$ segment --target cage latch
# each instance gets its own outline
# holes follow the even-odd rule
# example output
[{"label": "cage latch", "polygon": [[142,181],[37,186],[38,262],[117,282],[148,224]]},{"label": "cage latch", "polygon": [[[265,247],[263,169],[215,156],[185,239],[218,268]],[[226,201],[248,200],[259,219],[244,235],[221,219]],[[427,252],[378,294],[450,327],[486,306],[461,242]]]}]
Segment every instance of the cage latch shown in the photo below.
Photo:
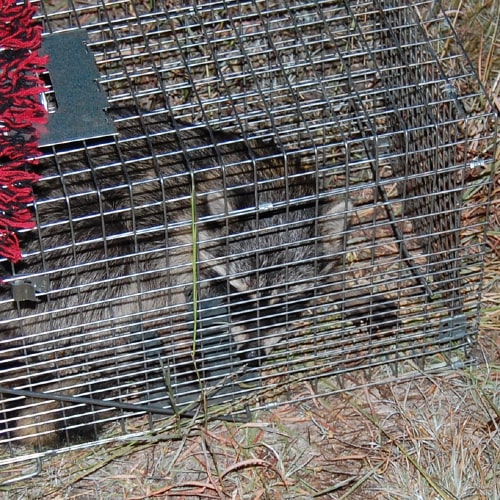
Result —
[{"label": "cage latch", "polygon": [[11,287],[13,299],[17,302],[29,301],[34,302],[38,302],[37,293],[47,293],[49,290],[49,278],[46,276],[32,276],[19,279],[17,279],[11,283]]}]

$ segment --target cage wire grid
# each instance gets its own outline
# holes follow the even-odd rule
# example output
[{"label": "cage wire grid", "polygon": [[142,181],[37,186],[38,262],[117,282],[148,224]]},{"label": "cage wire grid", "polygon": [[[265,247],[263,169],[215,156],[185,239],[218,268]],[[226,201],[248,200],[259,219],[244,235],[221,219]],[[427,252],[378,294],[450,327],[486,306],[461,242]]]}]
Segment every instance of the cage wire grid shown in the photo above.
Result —
[{"label": "cage wire grid", "polygon": [[[251,410],[308,398],[299,382],[313,380],[318,391],[327,394],[352,387],[472,362],[471,349],[477,336],[487,198],[480,202],[470,196],[479,190],[489,191],[494,139],[488,131],[494,114],[472,113],[474,99],[487,99],[438,2],[286,2],[135,2],[117,0],[92,3],[35,2],[45,34],[84,37],[86,50],[95,60],[100,88],[108,101],[112,132],[44,147],[34,209],[38,229],[22,235],[25,259],[20,265],[3,264],[5,285],[1,297],[1,465],[16,465],[2,474],[7,482],[19,473],[16,464],[52,453],[158,429],[173,416],[245,419]],[[49,110],[58,112],[57,82],[52,82],[49,67],[47,99]],[[15,289],[35,295],[30,300],[13,300]]]}]

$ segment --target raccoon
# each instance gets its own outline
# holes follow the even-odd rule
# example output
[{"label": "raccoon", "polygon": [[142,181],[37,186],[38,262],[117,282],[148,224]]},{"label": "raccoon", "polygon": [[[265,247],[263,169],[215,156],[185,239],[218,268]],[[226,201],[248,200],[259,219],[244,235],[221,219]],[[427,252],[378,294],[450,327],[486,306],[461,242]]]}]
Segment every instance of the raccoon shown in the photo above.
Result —
[{"label": "raccoon", "polygon": [[[172,120],[161,114],[134,114],[127,110],[112,111],[120,139],[106,145],[86,143],[84,150],[61,149],[41,161],[42,180],[35,188],[37,230],[23,238],[24,261],[16,267],[16,276],[33,281],[43,278],[51,285],[34,300],[14,303],[7,289],[1,299],[0,364],[3,386],[62,392],[67,395],[89,394],[98,397],[108,393],[107,379],[120,380],[115,376],[122,360],[124,365],[149,346],[160,355],[171,352],[174,359],[194,357],[193,343],[207,338],[193,339],[192,331],[182,332],[190,323],[193,330],[200,304],[223,312],[221,321],[229,327],[224,341],[235,346],[241,361],[256,365],[279,343],[286,325],[300,315],[317,287],[331,279],[344,249],[352,202],[318,192],[318,175],[282,153],[273,143]],[[25,398],[23,408],[12,413],[4,409],[5,426],[11,436],[44,446],[54,445],[60,427],[71,417],[69,409],[62,412],[59,402],[46,403],[35,418],[31,414],[37,398]]]}]

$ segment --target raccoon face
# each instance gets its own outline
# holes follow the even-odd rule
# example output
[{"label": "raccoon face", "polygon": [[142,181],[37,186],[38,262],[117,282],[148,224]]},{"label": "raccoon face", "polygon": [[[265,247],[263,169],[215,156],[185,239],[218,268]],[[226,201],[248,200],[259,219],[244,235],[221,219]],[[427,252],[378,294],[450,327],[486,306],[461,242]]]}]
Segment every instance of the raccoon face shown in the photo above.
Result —
[{"label": "raccoon face", "polygon": [[210,272],[219,278],[219,287],[209,287],[201,292],[202,296],[227,296],[231,337],[238,347],[241,358],[251,362],[268,354],[280,342],[287,327],[301,316],[314,295],[317,287],[326,273],[332,272],[344,247],[346,231],[349,223],[349,212],[352,208],[351,202],[326,200],[321,207],[299,206],[283,210],[272,210],[234,223],[233,234],[227,234],[224,243],[219,246],[226,252],[217,256],[212,248],[208,253],[201,247],[201,260],[210,258]]}]

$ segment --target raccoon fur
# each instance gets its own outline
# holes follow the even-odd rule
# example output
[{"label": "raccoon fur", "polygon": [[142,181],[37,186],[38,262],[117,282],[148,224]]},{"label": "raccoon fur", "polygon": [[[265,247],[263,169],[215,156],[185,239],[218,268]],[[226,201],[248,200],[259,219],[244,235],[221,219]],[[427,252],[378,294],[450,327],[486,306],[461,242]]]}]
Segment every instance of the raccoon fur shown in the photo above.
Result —
[{"label": "raccoon fur", "polygon": [[[10,290],[5,290],[0,305],[2,321],[0,363],[2,386],[50,392],[59,390],[66,395],[88,394],[97,397],[110,393],[105,381],[114,378],[122,360],[125,365],[139,348],[147,350],[137,339],[146,338],[159,353],[171,352],[180,359],[193,354],[192,330],[182,335],[197,303],[218,297],[230,332],[226,341],[236,345],[240,359],[254,364],[280,341],[286,324],[299,315],[319,284],[335,273],[344,246],[351,204],[347,199],[336,199],[318,192],[318,173],[303,169],[298,161],[291,161],[274,144],[204,127],[175,122],[162,115],[128,116],[129,110],[112,112],[120,139],[107,145],[87,144],[84,150],[59,148],[56,155],[46,155],[39,168],[44,178],[35,188],[37,229],[23,238],[24,261],[15,268],[16,276],[48,279],[51,286],[34,301],[12,302]],[[71,410],[63,410],[57,401],[41,403],[35,398],[25,398],[22,409],[9,413],[7,402],[4,406],[5,427],[11,436],[44,446],[55,444],[59,429],[72,420]],[[19,407],[19,396],[11,405]]]}]

